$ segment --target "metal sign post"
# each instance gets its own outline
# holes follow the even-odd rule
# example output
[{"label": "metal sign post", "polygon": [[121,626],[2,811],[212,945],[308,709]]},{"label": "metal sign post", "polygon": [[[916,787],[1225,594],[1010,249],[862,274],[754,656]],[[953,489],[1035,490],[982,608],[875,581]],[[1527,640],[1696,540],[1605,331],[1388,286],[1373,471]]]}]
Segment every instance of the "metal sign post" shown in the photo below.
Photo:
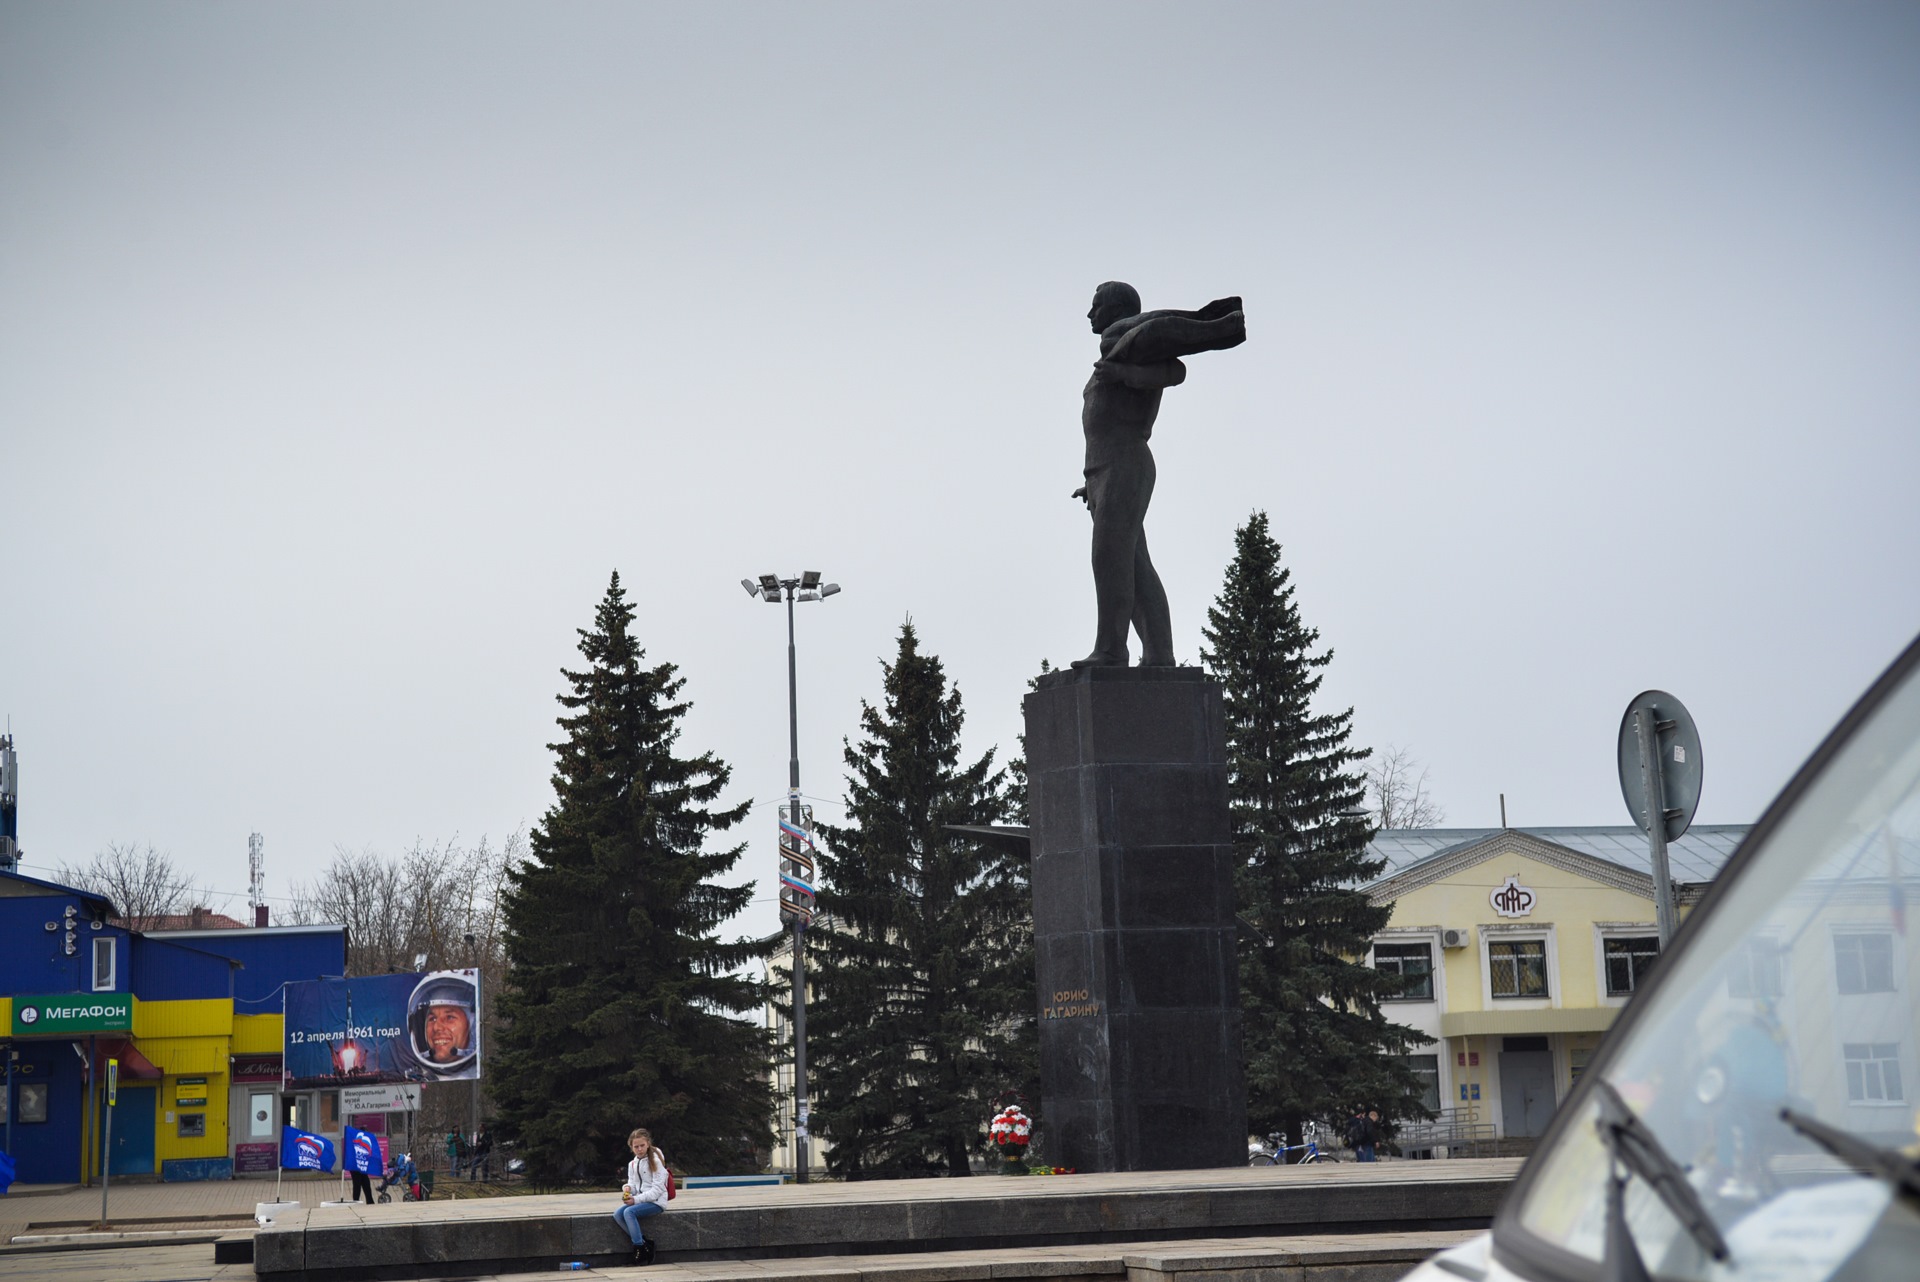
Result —
[{"label": "metal sign post", "polygon": [[112,1120],[117,1099],[118,1058],[109,1058],[107,1062],[106,1087],[106,1104],[103,1141],[102,1173],[102,1206],[101,1223],[103,1227],[108,1223],[108,1200],[111,1158]]},{"label": "metal sign post", "polygon": [[1702,763],[1699,734],[1689,712],[1677,698],[1663,691],[1649,690],[1632,699],[1621,721],[1617,750],[1622,796],[1634,821],[1648,834],[1659,940],[1663,952],[1676,928],[1677,917],[1668,856],[1668,843],[1684,835],[1691,823],[1701,795]]}]

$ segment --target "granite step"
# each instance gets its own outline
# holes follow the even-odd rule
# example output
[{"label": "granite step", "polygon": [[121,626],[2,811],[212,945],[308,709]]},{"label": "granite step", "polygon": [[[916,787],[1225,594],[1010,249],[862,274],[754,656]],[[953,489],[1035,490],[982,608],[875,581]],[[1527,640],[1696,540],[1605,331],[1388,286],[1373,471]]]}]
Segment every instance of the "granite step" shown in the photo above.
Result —
[{"label": "granite step", "polygon": [[[1462,1233],[1486,1228],[1519,1167],[1511,1158],[1002,1179],[920,1180],[701,1190],[682,1193],[669,1213],[646,1223],[664,1263],[762,1280],[786,1270],[814,1276],[812,1261],[832,1261],[827,1277],[882,1268],[884,1261],[987,1252],[1009,1252],[1004,1264],[1056,1248],[1098,1247],[1107,1273],[1132,1269],[1112,1262],[1152,1244],[1163,1251],[1198,1250],[1196,1243],[1322,1237],[1375,1241],[1383,1234]],[[630,1251],[611,1214],[617,1200],[603,1194],[301,1209],[256,1233],[253,1270],[265,1282],[351,1282],[543,1272],[573,1260],[601,1270],[624,1266]],[[1305,1265],[1268,1262],[1261,1269],[1301,1268]]]}]

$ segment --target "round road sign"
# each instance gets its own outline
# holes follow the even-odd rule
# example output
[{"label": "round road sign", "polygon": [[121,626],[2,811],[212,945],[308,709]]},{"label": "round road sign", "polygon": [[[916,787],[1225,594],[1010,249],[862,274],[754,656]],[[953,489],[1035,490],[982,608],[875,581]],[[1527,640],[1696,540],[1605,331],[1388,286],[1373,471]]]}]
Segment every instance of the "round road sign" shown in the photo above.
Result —
[{"label": "round road sign", "polygon": [[1656,772],[1662,788],[1665,838],[1673,841],[1685,833],[1692,822],[1701,795],[1702,763],[1699,734],[1691,715],[1677,697],[1660,690],[1648,690],[1632,699],[1622,719],[1618,743],[1618,766],[1623,798],[1634,821],[1643,831],[1650,831],[1649,806],[1643,781],[1639,720],[1646,718],[1652,731]]}]

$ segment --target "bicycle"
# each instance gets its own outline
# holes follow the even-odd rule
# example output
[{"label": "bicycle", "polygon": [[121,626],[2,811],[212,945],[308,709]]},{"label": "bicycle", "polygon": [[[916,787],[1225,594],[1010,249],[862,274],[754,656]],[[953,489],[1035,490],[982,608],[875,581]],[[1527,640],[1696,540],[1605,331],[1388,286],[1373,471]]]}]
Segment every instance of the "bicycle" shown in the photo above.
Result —
[{"label": "bicycle", "polygon": [[[1285,1135],[1278,1132],[1267,1135],[1262,1143],[1250,1152],[1249,1167],[1255,1167],[1330,1162],[1335,1160],[1319,1148],[1315,1136],[1316,1128],[1310,1125],[1306,1129],[1306,1138],[1302,1144],[1288,1146],[1284,1143]],[[1286,1155],[1297,1152],[1303,1154],[1296,1162],[1289,1162]]]}]

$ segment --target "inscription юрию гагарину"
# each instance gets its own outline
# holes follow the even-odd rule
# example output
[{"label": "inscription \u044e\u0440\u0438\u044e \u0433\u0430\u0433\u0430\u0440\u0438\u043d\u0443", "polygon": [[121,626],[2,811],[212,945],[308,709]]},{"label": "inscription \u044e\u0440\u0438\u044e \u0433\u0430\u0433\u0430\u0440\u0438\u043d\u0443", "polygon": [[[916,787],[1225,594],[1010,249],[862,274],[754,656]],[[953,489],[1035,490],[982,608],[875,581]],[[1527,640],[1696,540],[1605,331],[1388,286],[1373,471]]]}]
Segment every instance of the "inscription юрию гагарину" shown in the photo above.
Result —
[{"label": "inscription \u044e\u0440\u0438\u044e \u0433\u0430\u0433\u0430\u0440\u0438\u043d\u0443", "polygon": [[1072,989],[1068,990],[1056,990],[1052,995],[1052,1004],[1043,1008],[1042,1019],[1054,1019],[1099,1015],[1100,1005],[1098,1001],[1090,998],[1089,989]]}]

